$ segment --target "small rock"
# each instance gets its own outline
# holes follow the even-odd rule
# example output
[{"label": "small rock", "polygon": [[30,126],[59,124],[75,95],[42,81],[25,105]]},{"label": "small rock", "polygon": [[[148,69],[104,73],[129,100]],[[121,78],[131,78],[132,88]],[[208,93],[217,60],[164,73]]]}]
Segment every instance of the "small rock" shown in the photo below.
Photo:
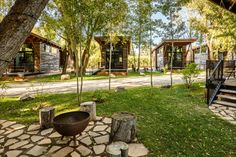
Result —
[{"label": "small rock", "polygon": [[19,100],[20,101],[27,101],[35,99],[35,96],[29,93],[27,93],[22,95],[18,98]]},{"label": "small rock", "polygon": [[128,156],[129,155],[131,157],[136,157],[147,156],[148,154],[148,149],[142,144],[129,144]]},{"label": "small rock", "polygon": [[111,78],[115,78],[117,76],[111,73],[110,76]]},{"label": "small rock", "polygon": [[162,86],[160,87],[162,88],[171,88],[171,85],[164,85]]},{"label": "small rock", "polygon": [[91,150],[88,148],[82,145],[80,146],[76,149],[80,152],[82,156],[86,156],[90,154],[91,154]]},{"label": "small rock", "polygon": [[78,146],[79,144],[80,143],[76,140],[77,141],[71,140],[70,144],[69,145],[69,146],[74,147]]},{"label": "small rock", "polygon": [[141,72],[140,71],[140,76],[145,76],[145,73]]},{"label": "small rock", "polygon": [[97,146],[93,146],[93,149],[96,155],[98,155],[104,152],[105,150],[105,145],[95,145]]},{"label": "small rock", "polygon": [[0,144],[4,142],[4,138],[3,138],[1,139],[0,140]]},{"label": "small rock", "polygon": [[70,75],[68,74],[64,74],[62,75],[61,76],[61,80],[69,80],[70,79]]},{"label": "small rock", "polygon": [[116,87],[115,92],[122,92],[126,90],[125,87],[121,86],[117,86],[119,87]]}]

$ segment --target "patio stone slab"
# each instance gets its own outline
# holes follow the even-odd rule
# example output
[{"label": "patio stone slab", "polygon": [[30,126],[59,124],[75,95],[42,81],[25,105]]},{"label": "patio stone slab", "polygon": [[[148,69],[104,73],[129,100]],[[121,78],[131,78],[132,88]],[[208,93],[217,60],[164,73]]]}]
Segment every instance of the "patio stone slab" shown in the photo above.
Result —
[{"label": "patio stone slab", "polygon": [[17,138],[21,140],[29,139],[30,137],[30,135],[24,134],[20,136]]},{"label": "patio stone slab", "polygon": [[53,131],[53,128],[51,128],[41,131],[41,135],[44,135],[42,136],[49,134]]},{"label": "patio stone slab", "polygon": [[146,156],[148,153],[148,149],[142,144],[129,144],[128,155],[131,157],[139,157]]},{"label": "patio stone slab", "polygon": [[1,130],[2,129],[6,128],[14,124],[16,124],[16,122],[6,121],[0,125],[2,125],[2,126]]},{"label": "patio stone slab", "polygon": [[77,149],[80,153],[82,156],[86,156],[91,154],[92,151],[88,148],[82,145],[77,148]]},{"label": "patio stone slab", "polygon": [[88,146],[92,144],[92,142],[90,138],[91,137],[85,137],[87,138],[83,138],[83,139],[79,141]]},{"label": "patio stone slab", "polygon": [[45,153],[46,153],[47,149],[47,147],[43,146],[39,146],[37,145],[35,146],[29,150],[26,154],[27,154],[35,156],[39,156]]},{"label": "patio stone slab", "polygon": [[39,130],[40,129],[40,125],[36,124],[33,124],[29,126],[27,131],[32,131]]},{"label": "patio stone slab", "polygon": [[9,149],[16,149],[25,145],[29,143],[29,141],[24,140],[26,141],[21,141],[10,146]]},{"label": "patio stone slab", "polygon": [[9,157],[16,157],[21,153],[23,152],[20,150],[14,150],[6,152],[6,156]]},{"label": "patio stone slab", "polygon": [[109,135],[106,135],[102,136],[94,138],[95,142],[98,144],[105,144],[109,142]]},{"label": "patio stone slab", "polygon": [[97,146],[93,146],[93,149],[96,155],[98,155],[102,153],[104,153],[106,146],[104,145],[95,145]]},{"label": "patio stone slab", "polygon": [[63,148],[58,151],[54,154],[53,153],[52,157],[64,157],[69,154],[74,150],[72,147],[67,147]]},{"label": "patio stone slab", "polygon": [[42,137],[44,136],[39,136],[35,135],[31,137],[31,140],[34,142],[36,142],[44,138]]},{"label": "patio stone slab", "polygon": [[75,151],[74,151],[70,154],[71,156],[72,157],[81,157],[80,154],[79,154]]},{"label": "patio stone slab", "polygon": [[11,138],[12,138],[20,136],[22,133],[23,135],[24,130],[22,129],[20,130],[18,130],[13,132],[6,137]]},{"label": "patio stone slab", "polygon": [[103,131],[107,129],[108,127],[108,125],[102,125],[100,126],[101,125],[94,127],[93,131],[96,131],[94,132],[99,131]]},{"label": "patio stone slab", "polygon": [[45,130],[41,130],[39,124],[34,124],[27,126],[13,122],[2,120],[0,120],[0,128],[4,124],[5,129],[0,129],[0,157],[2,157],[1,154],[8,155],[8,157],[15,157],[13,156],[22,157],[31,157],[35,156],[44,157],[66,157],[64,156],[73,157],[101,157],[105,155],[105,150],[106,146],[109,142],[109,133],[111,129],[111,119],[102,117],[95,121],[90,122],[89,126],[79,135],[76,136],[76,143],[75,145],[72,137],[65,137],[61,141],[61,135],[51,128]]}]

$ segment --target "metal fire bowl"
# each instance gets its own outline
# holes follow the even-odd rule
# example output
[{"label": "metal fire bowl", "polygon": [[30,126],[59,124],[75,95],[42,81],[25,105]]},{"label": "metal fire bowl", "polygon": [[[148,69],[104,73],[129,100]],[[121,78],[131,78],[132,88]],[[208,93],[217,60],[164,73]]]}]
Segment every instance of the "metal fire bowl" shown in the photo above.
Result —
[{"label": "metal fire bowl", "polygon": [[77,134],[81,134],[87,126],[89,122],[90,116],[91,115],[87,112],[80,111],[76,111],[74,112],[69,112],[62,114],[61,114],[57,116],[53,119],[53,125],[55,130],[64,137],[65,136],[76,136]]}]

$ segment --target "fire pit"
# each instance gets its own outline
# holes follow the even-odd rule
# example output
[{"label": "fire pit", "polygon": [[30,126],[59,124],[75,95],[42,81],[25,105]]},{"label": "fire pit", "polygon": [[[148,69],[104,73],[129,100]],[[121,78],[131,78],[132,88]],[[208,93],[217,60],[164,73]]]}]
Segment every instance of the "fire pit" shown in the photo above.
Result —
[{"label": "fire pit", "polygon": [[76,143],[75,138],[76,140],[75,136],[82,133],[87,126],[89,122],[90,116],[91,115],[87,112],[80,111],[76,111],[74,112],[69,112],[62,114],[61,114],[57,116],[53,119],[53,124],[54,128],[58,133],[62,135],[62,139],[61,137],[62,140],[64,136],[73,136],[74,138],[74,140]]}]

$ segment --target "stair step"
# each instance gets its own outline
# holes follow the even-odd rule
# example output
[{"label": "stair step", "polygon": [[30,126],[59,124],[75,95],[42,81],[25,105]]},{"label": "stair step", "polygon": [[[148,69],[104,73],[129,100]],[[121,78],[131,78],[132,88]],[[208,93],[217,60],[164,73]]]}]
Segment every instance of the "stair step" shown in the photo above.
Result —
[{"label": "stair step", "polygon": [[232,96],[220,94],[218,94],[217,97],[219,98],[223,98],[232,100],[236,100],[236,96]]},{"label": "stair step", "polygon": [[221,92],[227,93],[236,94],[236,90],[223,89],[220,89],[220,93]]},{"label": "stair step", "polygon": [[234,103],[229,102],[225,101],[216,100],[212,102],[215,103],[220,104],[225,106],[236,107],[236,104]]}]

